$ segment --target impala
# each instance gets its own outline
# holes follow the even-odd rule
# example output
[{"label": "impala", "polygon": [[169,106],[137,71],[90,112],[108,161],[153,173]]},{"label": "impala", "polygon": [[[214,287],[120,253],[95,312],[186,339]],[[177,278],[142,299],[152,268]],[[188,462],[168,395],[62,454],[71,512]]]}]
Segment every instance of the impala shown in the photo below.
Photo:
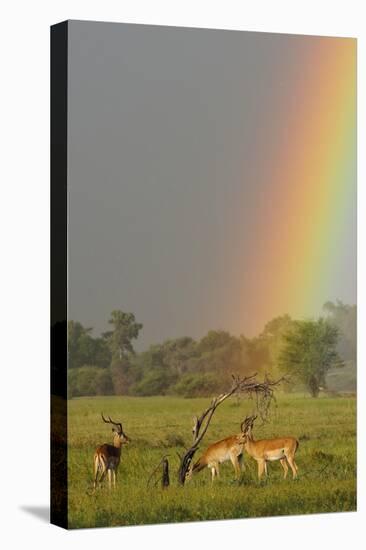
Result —
[{"label": "impala", "polygon": [[112,482],[112,475],[114,488],[116,484],[116,474],[120,461],[122,445],[129,442],[130,440],[127,435],[123,432],[122,424],[114,421],[108,416],[108,420],[104,418],[103,414],[101,414],[103,421],[113,425],[112,430],[114,434],[113,445],[108,444],[106,443],[97,447],[94,456],[94,489],[96,488],[98,480],[98,473],[99,475],[99,482],[100,484],[103,480],[107,472],[108,474],[109,487],[111,488]]},{"label": "impala", "polygon": [[186,477],[187,480],[191,479],[193,473],[197,473],[207,467],[211,469],[212,481],[219,475],[219,464],[229,460],[232,462],[237,479],[239,479],[241,472],[241,466],[244,447],[245,437],[243,433],[240,434],[229,436],[209,446],[203,454],[187,472]]},{"label": "impala", "polygon": [[288,464],[293,472],[293,479],[297,478],[297,473],[298,469],[294,459],[299,443],[297,439],[293,437],[287,437],[272,439],[253,440],[252,431],[253,425],[257,416],[245,417],[245,419],[241,426],[242,432],[244,439],[244,447],[246,452],[257,461],[258,467],[258,478],[260,479],[263,473],[267,474],[267,462],[279,460],[284,470],[284,478],[286,478],[288,471]]}]

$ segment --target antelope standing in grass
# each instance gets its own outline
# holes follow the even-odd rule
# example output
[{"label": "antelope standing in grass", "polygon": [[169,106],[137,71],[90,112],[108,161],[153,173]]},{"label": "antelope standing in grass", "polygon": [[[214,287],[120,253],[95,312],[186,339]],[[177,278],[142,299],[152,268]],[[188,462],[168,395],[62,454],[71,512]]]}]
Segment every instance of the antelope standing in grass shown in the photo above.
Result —
[{"label": "antelope standing in grass", "polygon": [[293,472],[293,479],[297,478],[297,473],[298,469],[294,459],[299,443],[297,439],[293,437],[287,437],[272,439],[253,440],[252,431],[253,425],[257,416],[245,417],[245,419],[241,426],[243,436],[245,441],[244,446],[246,452],[257,461],[258,467],[258,478],[262,478],[263,472],[267,477],[267,462],[279,460],[284,470],[284,478],[286,478],[288,471],[288,464]]},{"label": "antelope standing in grass", "polygon": [[123,432],[122,424],[115,422],[108,416],[108,420],[104,418],[103,414],[101,414],[103,421],[113,425],[112,432],[114,432],[113,445],[108,444],[106,443],[97,447],[94,456],[94,489],[96,488],[98,481],[98,473],[99,475],[99,482],[100,484],[103,480],[107,472],[108,473],[109,489],[112,485],[112,475],[114,488],[116,484],[116,475],[120,461],[122,445],[129,442],[130,440],[127,435]]},{"label": "antelope standing in grass", "polygon": [[229,436],[209,446],[203,454],[187,472],[186,477],[187,480],[191,479],[192,475],[207,467],[211,469],[212,481],[213,482],[216,476],[219,476],[219,464],[229,460],[231,461],[235,471],[236,479],[240,479],[243,452],[244,448],[245,438],[244,434],[240,432],[240,434]]}]

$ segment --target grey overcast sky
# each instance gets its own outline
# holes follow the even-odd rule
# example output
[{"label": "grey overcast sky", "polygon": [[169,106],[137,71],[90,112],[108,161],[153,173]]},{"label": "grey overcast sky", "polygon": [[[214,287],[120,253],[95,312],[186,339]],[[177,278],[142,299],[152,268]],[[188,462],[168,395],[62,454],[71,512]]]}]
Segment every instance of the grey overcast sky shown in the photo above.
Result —
[{"label": "grey overcast sky", "polygon": [[[138,348],[173,337],[188,335],[201,338],[209,329],[222,329],[251,336],[259,332],[269,319],[256,315],[253,286],[263,267],[255,264],[255,239],[265,220],[260,219],[260,205],[271,189],[268,160],[282,128],[288,102],[301,70],[301,63],[310,57],[314,41],[318,47],[323,39],[270,34],[71,21],[69,25],[68,152],[69,216],[69,317],[95,328],[95,335],[106,329],[111,309],[132,311],[144,326]],[[291,311],[291,304],[284,299],[283,310],[269,311],[271,317],[287,312],[293,315],[317,315],[324,301],[339,298],[349,303],[355,303],[355,222],[347,226],[338,253],[344,265],[326,283],[324,297],[309,302],[307,311]],[[355,205],[352,201],[351,216],[355,219]]]}]

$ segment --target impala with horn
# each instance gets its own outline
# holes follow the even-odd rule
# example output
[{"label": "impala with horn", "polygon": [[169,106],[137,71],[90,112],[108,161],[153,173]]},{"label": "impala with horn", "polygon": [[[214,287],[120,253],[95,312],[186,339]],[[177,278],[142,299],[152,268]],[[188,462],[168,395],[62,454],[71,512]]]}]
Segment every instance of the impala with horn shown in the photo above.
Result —
[{"label": "impala with horn", "polygon": [[258,478],[260,479],[264,472],[267,476],[267,462],[279,460],[284,470],[284,478],[286,478],[288,471],[288,465],[291,468],[294,480],[297,476],[298,469],[294,457],[299,445],[298,439],[291,437],[286,437],[271,439],[254,440],[252,433],[253,424],[257,416],[250,416],[245,418],[244,422],[241,424],[242,434],[244,438],[244,446],[246,453],[257,461],[258,467]]},{"label": "impala with horn", "polygon": [[114,434],[113,441],[113,445],[106,443],[97,447],[94,456],[94,489],[96,488],[98,481],[102,482],[106,474],[108,474],[109,487],[111,488],[112,482],[112,475],[113,477],[113,485],[116,486],[116,475],[120,462],[122,446],[130,441],[129,437],[124,432],[121,423],[113,421],[108,415],[108,419],[104,418],[103,413],[101,415],[104,422],[113,426],[112,431]]},{"label": "impala with horn", "polygon": [[[236,435],[229,436],[209,446],[199,459],[192,465],[189,468],[186,475],[187,480],[191,479],[193,474],[198,473],[206,467],[211,470],[212,482],[219,473],[219,464],[230,460],[235,470],[236,479],[240,479],[243,454],[244,449],[245,437],[243,433],[240,433]],[[197,421],[195,418],[195,424],[193,428],[193,434],[196,430]]]}]

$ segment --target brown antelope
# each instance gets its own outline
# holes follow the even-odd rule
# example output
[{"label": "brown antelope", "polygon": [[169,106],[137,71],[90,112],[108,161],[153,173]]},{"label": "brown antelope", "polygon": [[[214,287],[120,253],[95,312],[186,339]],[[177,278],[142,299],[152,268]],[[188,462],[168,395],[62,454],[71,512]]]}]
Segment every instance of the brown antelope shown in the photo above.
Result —
[{"label": "brown antelope", "polygon": [[109,423],[113,425],[112,431],[114,434],[113,445],[108,444],[106,443],[97,447],[94,456],[94,489],[96,488],[98,480],[98,473],[99,475],[99,482],[100,484],[103,480],[107,472],[108,474],[109,487],[111,488],[112,482],[112,473],[113,475],[113,485],[115,488],[116,482],[116,474],[120,461],[122,445],[131,441],[123,431],[122,424],[113,421],[109,416],[107,421],[101,413],[102,418],[105,423]]},{"label": "brown antelope", "polygon": [[219,476],[219,464],[229,460],[232,462],[237,479],[239,479],[241,472],[242,458],[244,447],[245,437],[243,433],[240,434],[229,436],[209,446],[203,454],[187,472],[186,477],[187,480],[191,479],[192,475],[207,467],[211,469],[212,481],[213,482],[216,476]]},{"label": "brown antelope", "polygon": [[288,464],[293,472],[293,479],[297,478],[297,473],[298,469],[294,459],[299,443],[297,439],[293,437],[287,437],[272,439],[253,440],[252,431],[253,425],[257,416],[246,417],[241,425],[242,433],[245,440],[244,447],[246,452],[257,461],[258,467],[258,478],[260,479],[264,472],[267,477],[267,462],[279,460],[284,470],[284,478],[286,478],[288,471]]}]

